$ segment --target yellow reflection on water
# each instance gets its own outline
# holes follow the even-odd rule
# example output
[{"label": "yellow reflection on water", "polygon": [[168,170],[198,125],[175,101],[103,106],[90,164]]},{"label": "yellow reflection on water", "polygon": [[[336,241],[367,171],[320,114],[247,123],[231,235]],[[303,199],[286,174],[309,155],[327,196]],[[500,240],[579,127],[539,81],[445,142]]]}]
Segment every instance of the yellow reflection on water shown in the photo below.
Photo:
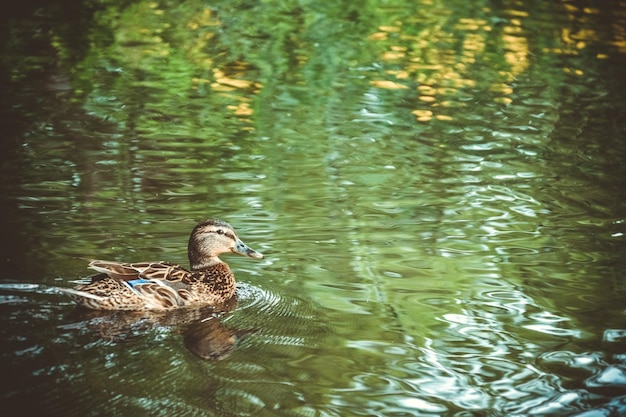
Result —
[{"label": "yellow reflection on water", "polygon": [[[384,89],[407,89],[410,82],[418,84],[414,97],[418,107],[412,111],[418,122],[427,122],[431,120],[453,120],[455,115],[449,109],[466,106],[455,97],[460,92],[477,86],[477,77],[487,65],[494,74],[493,83],[487,90],[496,93],[492,100],[497,103],[509,104],[514,90],[507,84],[529,68],[529,47],[521,26],[521,18],[529,16],[524,11],[508,10],[507,14],[510,18],[499,32],[502,54],[485,56],[488,43],[493,45],[493,29],[487,18],[475,17],[462,17],[450,23],[444,19],[452,19],[447,13],[443,19],[438,13],[423,18],[437,21],[430,25],[425,25],[424,30],[415,32],[415,27],[397,22],[378,26],[377,30],[368,37],[370,42],[382,44],[384,49],[379,56],[381,61],[396,68],[386,71],[387,79],[371,81],[372,86]],[[502,59],[506,65],[506,69],[499,63]],[[491,10],[483,9],[486,16]]]},{"label": "yellow reflection on water", "polygon": [[[561,47],[549,47],[543,48],[542,52],[560,55],[579,55],[582,50],[586,49],[591,45],[597,45],[603,43],[616,48],[616,53],[621,54],[626,53],[626,22],[617,20],[610,28],[612,39],[606,39],[606,35],[597,31],[606,29],[595,26],[594,21],[598,19],[597,15],[601,14],[600,9],[592,7],[582,7],[575,4],[563,2],[563,7],[567,14],[567,19],[575,24],[566,27],[562,27],[560,34]],[[579,76],[585,74],[584,70],[580,68],[565,67],[563,70],[566,74]],[[605,52],[599,52],[595,54],[597,59],[607,59],[611,56]]]},{"label": "yellow reflection on water", "polygon": [[216,81],[210,85],[214,90],[219,91],[232,91],[236,89],[243,89],[252,87],[254,82],[244,79],[231,77],[226,75],[221,69],[215,68],[213,70],[213,74]]},{"label": "yellow reflection on water", "polygon": [[376,87],[386,89],[409,89],[406,85],[396,82],[388,80],[373,80],[369,82],[371,83],[370,84]]},{"label": "yellow reflection on water", "polygon": [[527,39],[522,28],[522,22],[518,19],[511,19],[509,25],[504,28],[504,32],[502,39],[506,51],[504,55],[506,62],[510,64],[510,72],[506,76],[506,81],[512,81],[520,74],[524,72],[528,69],[529,63],[528,59],[529,53],[529,48]]}]

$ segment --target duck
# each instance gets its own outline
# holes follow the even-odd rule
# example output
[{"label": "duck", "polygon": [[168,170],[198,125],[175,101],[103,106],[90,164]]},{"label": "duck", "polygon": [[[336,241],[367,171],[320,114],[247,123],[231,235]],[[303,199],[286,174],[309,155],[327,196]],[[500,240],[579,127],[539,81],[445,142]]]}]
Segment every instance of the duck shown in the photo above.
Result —
[{"label": "duck", "polygon": [[187,307],[219,306],[234,297],[236,290],[235,276],[227,264],[218,258],[220,254],[231,253],[262,260],[263,254],[250,248],[239,238],[230,224],[220,219],[208,219],[197,224],[192,230],[188,243],[189,270],[169,262],[153,262],[123,263],[99,260],[92,260],[88,266],[99,273],[89,278],[90,282],[61,290],[80,306],[95,310],[165,311]]}]

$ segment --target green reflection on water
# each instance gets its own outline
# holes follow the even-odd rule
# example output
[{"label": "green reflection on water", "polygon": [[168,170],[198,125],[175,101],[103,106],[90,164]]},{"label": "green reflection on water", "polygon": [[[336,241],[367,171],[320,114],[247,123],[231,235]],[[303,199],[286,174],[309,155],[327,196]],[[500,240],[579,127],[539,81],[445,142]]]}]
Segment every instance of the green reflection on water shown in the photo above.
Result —
[{"label": "green reflection on water", "polygon": [[[616,75],[625,54],[619,36],[602,24],[608,12],[559,2],[528,9],[519,5],[492,6],[487,2],[401,2],[392,7],[382,2],[223,2],[212,4],[190,2],[108,2],[75,9],[43,7],[26,20],[5,18],[3,113],[3,223],[11,246],[3,258],[3,281],[39,284],[3,287],[3,375],[21,375],[14,381],[3,380],[3,401],[13,405],[41,397],[31,408],[67,415],[88,413],[190,415],[453,415],[457,412],[539,414],[552,415],[592,408],[587,389],[607,398],[624,393],[620,378],[608,378],[625,365],[618,348],[624,327],[622,270],[624,238],[623,167],[623,81]],[[162,259],[184,264],[187,233],[199,218],[221,216],[234,224],[244,239],[268,257],[256,265],[228,257],[240,283],[240,306],[221,319],[227,328],[247,332],[228,359],[204,363],[185,349],[183,324],[128,324],[127,334],[102,337],[102,326],[76,317],[73,305],[47,289],[86,274],[84,257],[133,261]]]}]

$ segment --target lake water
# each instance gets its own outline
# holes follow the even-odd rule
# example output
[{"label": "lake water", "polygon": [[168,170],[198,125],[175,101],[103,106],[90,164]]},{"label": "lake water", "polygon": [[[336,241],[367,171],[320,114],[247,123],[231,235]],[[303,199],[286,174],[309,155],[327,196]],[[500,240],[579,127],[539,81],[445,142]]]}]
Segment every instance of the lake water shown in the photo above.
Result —
[{"label": "lake water", "polygon": [[[626,77],[626,3],[581,1],[303,1],[33,1],[1,17],[0,98],[3,250],[0,273],[0,406],[19,415],[106,416],[617,416],[626,414]],[[57,291],[88,275],[88,259],[127,261],[165,260],[186,265],[186,242],[194,223],[211,216],[231,222],[244,242],[265,255],[263,261],[224,255],[238,279],[238,300],[223,311],[197,310],[164,314],[87,312]]]}]

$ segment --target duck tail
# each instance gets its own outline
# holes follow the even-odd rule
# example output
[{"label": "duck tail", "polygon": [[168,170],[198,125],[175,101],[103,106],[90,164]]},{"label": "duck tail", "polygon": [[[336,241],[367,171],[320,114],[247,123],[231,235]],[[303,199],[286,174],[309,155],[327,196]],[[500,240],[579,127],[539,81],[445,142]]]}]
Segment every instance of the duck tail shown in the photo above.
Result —
[{"label": "duck tail", "polygon": [[79,305],[87,308],[94,309],[103,309],[106,304],[106,297],[96,295],[86,292],[74,289],[66,288],[58,288],[61,292],[66,294],[75,302]]}]

